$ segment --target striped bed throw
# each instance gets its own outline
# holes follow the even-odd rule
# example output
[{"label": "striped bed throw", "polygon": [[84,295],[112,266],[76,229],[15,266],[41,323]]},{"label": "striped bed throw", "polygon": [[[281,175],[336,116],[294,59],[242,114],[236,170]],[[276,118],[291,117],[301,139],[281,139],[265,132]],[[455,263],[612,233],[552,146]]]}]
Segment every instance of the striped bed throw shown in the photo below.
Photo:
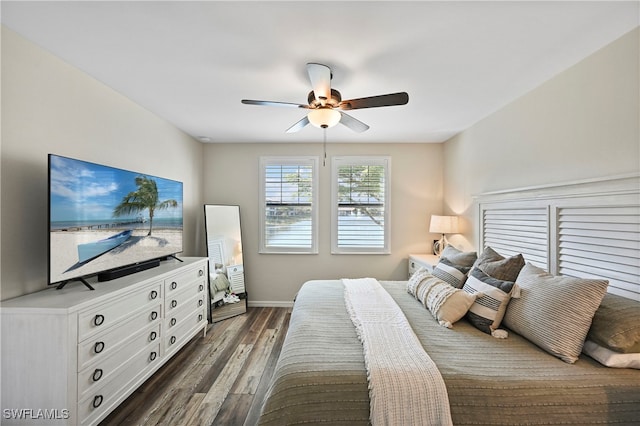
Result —
[{"label": "striped bed throw", "polygon": [[403,313],[393,299],[377,280],[370,278],[343,279],[345,300],[345,305],[362,343],[369,384],[370,402],[370,419],[373,426],[386,425],[451,425],[452,423],[446,387],[440,373],[435,364],[423,348]]}]

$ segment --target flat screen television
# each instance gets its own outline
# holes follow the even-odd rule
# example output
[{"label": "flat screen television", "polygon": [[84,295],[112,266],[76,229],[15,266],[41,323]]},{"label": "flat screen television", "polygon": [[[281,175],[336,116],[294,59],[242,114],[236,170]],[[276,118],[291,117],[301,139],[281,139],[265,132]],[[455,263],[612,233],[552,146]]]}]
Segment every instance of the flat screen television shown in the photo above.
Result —
[{"label": "flat screen television", "polygon": [[90,287],[85,278],[97,275],[99,282],[158,265],[161,259],[172,257],[183,250],[183,186],[182,182],[57,155],[48,154],[48,194],[49,242],[48,283],[62,286],[71,280],[80,280]]}]

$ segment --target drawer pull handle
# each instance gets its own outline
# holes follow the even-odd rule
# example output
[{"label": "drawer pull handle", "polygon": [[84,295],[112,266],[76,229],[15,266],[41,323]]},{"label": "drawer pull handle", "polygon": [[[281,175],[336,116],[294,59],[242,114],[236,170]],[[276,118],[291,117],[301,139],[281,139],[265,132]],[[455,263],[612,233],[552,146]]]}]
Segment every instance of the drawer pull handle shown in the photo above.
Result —
[{"label": "drawer pull handle", "polygon": [[99,341],[95,343],[94,348],[94,352],[97,354],[101,353],[104,349],[105,347],[105,343],[101,341]]},{"label": "drawer pull handle", "polygon": [[157,353],[154,351],[150,353],[149,359],[150,361],[154,361],[157,357]]},{"label": "drawer pull handle", "polygon": [[201,314],[199,314],[198,319],[199,322],[202,321],[203,317],[203,315]]},{"label": "drawer pull handle", "polygon": [[170,343],[173,344],[176,342],[176,338],[175,336],[171,336]]},{"label": "drawer pull handle", "polygon": [[174,290],[177,288],[177,284],[176,282],[172,282],[171,285],[171,289]]},{"label": "drawer pull handle", "polygon": [[92,404],[93,408],[97,408],[102,404],[103,400],[103,396],[101,395],[96,395],[93,400]]},{"label": "drawer pull handle", "polygon": [[103,370],[98,368],[96,368],[92,376],[93,381],[96,382],[99,380],[100,380],[103,375]]},{"label": "drawer pull handle", "polygon": [[201,283],[199,286],[199,291],[203,291],[204,289],[204,287]]},{"label": "drawer pull handle", "polygon": [[99,326],[103,324],[105,319],[104,315],[98,314],[94,316],[94,321],[93,321],[95,326]]},{"label": "drawer pull handle", "polygon": [[158,313],[156,311],[152,311],[151,315],[150,316],[151,321],[156,320],[158,317]]},{"label": "drawer pull handle", "polygon": [[203,300],[201,299],[199,300],[198,301],[198,305],[199,307],[203,305]]},{"label": "drawer pull handle", "polygon": [[150,294],[150,297],[152,300],[157,298],[158,296],[158,292],[156,290],[152,290]]},{"label": "drawer pull handle", "polygon": [[177,304],[177,300],[172,300],[171,303],[171,307],[174,308],[176,307],[178,303]]},{"label": "drawer pull handle", "polygon": [[171,326],[175,326],[176,322],[177,322],[176,318],[172,318],[170,322]]},{"label": "drawer pull handle", "polygon": [[201,268],[198,272],[198,276],[201,277],[204,275],[204,272]]},{"label": "drawer pull handle", "polygon": [[149,337],[150,341],[154,341],[156,339],[157,335],[158,334],[154,331],[151,332]]}]

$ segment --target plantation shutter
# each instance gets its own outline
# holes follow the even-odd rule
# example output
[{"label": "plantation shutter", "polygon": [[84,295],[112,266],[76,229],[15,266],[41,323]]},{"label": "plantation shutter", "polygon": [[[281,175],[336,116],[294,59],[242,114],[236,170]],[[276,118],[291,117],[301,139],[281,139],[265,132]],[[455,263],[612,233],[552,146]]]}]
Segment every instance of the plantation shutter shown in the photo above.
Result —
[{"label": "plantation shutter", "polygon": [[316,219],[316,194],[315,173],[317,158],[266,159],[262,159],[263,187],[261,216],[262,234],[261,252],[300,252],[307,253],[316,251],[316,239],[315,235]]},{"label": "plantation shutter", "polygon": [[333,160],[334,231],[333,248],[333,253],[385,253],[389,251],[388,209],[389,159],[385,157],[354,158],[350,157],[338,157]]},{"label": "plantation shutter", "polygon": [[509,257],[521,253],[527,261],[548,271],[548,251],[549,247],[548,236],[548,211],[547,207],[524,208],[493,208],[483,210],[483,223],[482,234],[484,247],[489,246],[505,257]]},{"label": "plantation shutter", "polygon": [[594,277],[609,280],[609,291],[640,300],[640,290],[638,286],[640,282],[640,206],[612,206],[608,207],[566,207],[558,209],[558,269],[560,274],[583,278]]}]

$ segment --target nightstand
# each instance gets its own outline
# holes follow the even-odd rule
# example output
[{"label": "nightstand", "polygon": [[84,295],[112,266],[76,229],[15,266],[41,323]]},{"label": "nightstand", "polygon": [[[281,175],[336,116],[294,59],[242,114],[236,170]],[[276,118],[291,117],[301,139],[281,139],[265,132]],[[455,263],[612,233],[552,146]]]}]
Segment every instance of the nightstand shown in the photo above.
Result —
[{"label": "nightstand", "polygon": [[432,254],[410,254],[408,261],[408,277],[410,278],[420,267],[424,267],[431,273],[439,261],[440,257]]}]

